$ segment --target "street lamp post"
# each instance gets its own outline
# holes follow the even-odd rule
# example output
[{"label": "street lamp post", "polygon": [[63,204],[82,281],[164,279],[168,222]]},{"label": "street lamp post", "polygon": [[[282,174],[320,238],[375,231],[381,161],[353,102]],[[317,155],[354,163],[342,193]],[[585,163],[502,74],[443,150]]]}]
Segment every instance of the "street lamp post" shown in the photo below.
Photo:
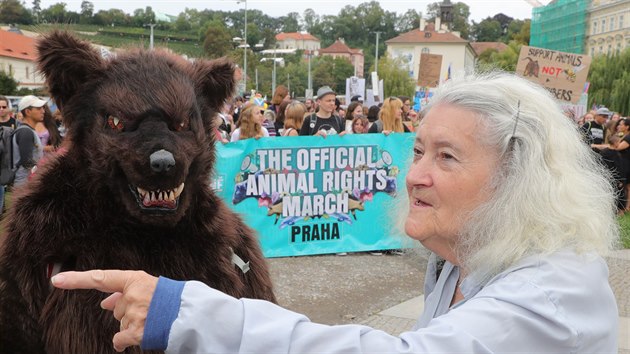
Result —
[{"label": "street lamp post", "polygon": [[146,26],[150,27],[150,41],[149,48],[151,51],[154,47],[154,26],[155,28],[156,24],[148,24],[144,26]]},{"label": "street lamp post", "polygon": [[244,20],[245,18],[244,39],[244,56],[243,75],[244,87],[245,93],[247,90],[247,47],[248,49],[247,40],[247,0],[238,0],[237,3],[244,3],[245,5],[245,15]]}]

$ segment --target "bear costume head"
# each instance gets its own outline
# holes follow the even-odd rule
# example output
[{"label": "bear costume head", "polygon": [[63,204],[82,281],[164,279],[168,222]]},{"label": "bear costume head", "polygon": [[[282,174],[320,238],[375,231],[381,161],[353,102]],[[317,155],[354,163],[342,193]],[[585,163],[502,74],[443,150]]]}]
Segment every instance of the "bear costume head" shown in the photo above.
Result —
[{"label": "bear costume head", "polygon": [[[111,340],[120,323],[98,306],[105,296],[97,291],[64,291],[50,287],[50,276],[57,271],[100,269],[136,269],[178,280],[198,280],[230,295],[275,301],[270,278],[256,235],[209,187],[214,159],[214,120],[218,111],[235,88],[235,66],[226,59],[191,62],[164,51],[131,50],[106,60],[89,44],[65,32],[53,31],[38,42],[39,65],[55,101],[62,110],[67,132],[61,153],[48,158],[26,185],[16,191],[13,205],[4,221],[4,232],[0,238],[0,353],[113,353]],[[128,348],[126,353],[140,352],[140,348]]]}]

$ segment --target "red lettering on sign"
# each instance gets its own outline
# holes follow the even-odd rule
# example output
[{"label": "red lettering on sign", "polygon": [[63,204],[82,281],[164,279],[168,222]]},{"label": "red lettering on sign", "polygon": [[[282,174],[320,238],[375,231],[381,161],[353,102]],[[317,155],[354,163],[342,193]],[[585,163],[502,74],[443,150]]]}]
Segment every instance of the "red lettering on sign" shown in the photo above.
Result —
[{"label": "red lettering on sign", "polygon": [[557,78],[563,70],[561,69],[563,68],[555,67],[543,67],[542,69],[542,73],[552,76],[556,77]]}]

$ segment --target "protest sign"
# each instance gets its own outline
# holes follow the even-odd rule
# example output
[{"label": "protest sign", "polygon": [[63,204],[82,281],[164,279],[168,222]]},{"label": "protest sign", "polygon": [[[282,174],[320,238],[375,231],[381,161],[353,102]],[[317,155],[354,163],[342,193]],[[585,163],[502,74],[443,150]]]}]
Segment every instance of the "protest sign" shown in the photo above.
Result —
[{"label": "protest sign", "polygon": [[440,74],[442,63],[442,55],[432,54],[421,54],[420,60],[418,82],[418,86],[423,87],[437,87],[440,82]]},{"label": "protest sign", "polygon": [[582,93],[586,81],[591,60],[590,56],[581,54],[569,53],[535,47],[523,46],[522,45],[516,69],[516,73],[531,81],[540,85],[552,93],[554,97],[560,101],[566,102],[577,103]]}]

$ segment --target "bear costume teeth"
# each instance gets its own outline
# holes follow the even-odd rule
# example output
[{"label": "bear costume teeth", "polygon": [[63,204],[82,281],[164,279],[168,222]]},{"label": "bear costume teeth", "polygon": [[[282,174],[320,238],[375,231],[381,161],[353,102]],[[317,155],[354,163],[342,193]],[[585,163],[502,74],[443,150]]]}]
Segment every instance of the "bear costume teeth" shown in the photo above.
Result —
[{"label": "bear costume teeth", "polygon": [[184,183],[181,183],[178,187],[168,190],[157,190],[149,191],[144,189],[140,187],[136,187],[137,194],[139,203],[145,208],[152,208],[159,207],[157,208],[175,209],[177,206],[177,202],[184,188]]}]

